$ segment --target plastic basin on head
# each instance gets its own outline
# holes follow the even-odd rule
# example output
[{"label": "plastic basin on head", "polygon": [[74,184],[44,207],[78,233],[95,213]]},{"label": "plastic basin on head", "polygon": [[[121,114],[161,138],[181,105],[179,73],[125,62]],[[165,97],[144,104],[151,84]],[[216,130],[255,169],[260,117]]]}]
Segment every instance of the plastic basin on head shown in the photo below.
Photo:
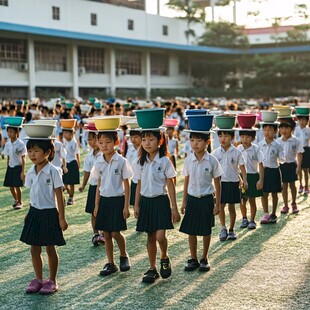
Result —
[{"label": "plastic basin on head", "polygon": [[60,126],[63,128],[71,129],[75,127],[76,123],[76,119],[60,119]]},{"label": "plastic basin on head", "polygon": [[137,121],[140,127],[145,129],[150,128],[157,128],[163,125],[164,113],[165,109],[163,108],[155,108],[153,109],[135,110]]},{"label": "plastic basin on head", "polygon": [[189,109],[185,111],[185,115],[187,116],[192,115],[206,115],[208,111],[204,109]]},{"label": "plastic basin on head", "polygon": [[98,131],[99,130],[116,130],[119,128],[120,124],[120,117],[118,116],[105,116],[107,117],[103,117],[93,118],[93,121]]},{"label": "plastic basin on head", "polygon": [[214,115],[209,114],[207,115],[189,115],[188,118],[188,123],[189,127],[191,130],[202,131],[210,131],[211,128],[213,124],[213,119]]},{"label": "plastic basin on head", "polygon": [[296,114],[301,115],[303,115],[308,116],[310,111],[310,108],[308,107],[303,107],[297,106],[295,107],[296,113]]},{"label": "plastic basin on head", "polygon": [[47,138],[53,135],[56,125],[46,124],[42,124],[35,123],[31,124],[27,124],[23,125],[26,135],[32,138]]},{"label": "plastic basin on head", "polygon": [[173,127],[178,126],[179,122],[177,119],[164,119],[164,126],[169,127]]},{"label": "plastic basin on head", "polygon": [[234,127],[236,118],[235,116],[219,115],[220,116],[215,116],[215,120],[216,126],[220,129],[232,129]]},{"label": "plastic basin on head", "polygon": [[255,125],[257,116],[256,114],[238,114],[237,117],[238,123],[241,128],[249,129],[253,127]]},{"label": "plastic basin on head", "polygon": [[275,122],[277,119],[278,115],[278,111],[265,111],[263,110],[259,113],[261,113],[261,120],[264,122]]},{"label": "plastic basin on head", "polygon": [[20,117],[17,116],[13,117],[4,117],[4,120],[5,124],[13,126],[21,126],[22,123],[24,119],[24,117]]}]

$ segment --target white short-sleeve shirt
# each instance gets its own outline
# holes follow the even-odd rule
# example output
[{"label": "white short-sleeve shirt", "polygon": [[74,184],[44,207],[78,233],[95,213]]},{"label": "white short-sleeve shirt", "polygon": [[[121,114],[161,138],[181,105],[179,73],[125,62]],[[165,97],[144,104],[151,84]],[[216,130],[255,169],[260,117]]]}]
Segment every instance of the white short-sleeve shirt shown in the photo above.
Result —
[{"label": "white short-sleeve shirt", "polygon": [[249,174],[253,174],[258,173],[258,164],[263,162],[264,157],[262,152],[257,145],[253,144],[248,148],[246,149],[242,144],[238,146],[238,148],[241,152],[244,158],[247,172]]},{"label": "white short-sleeve shirt", "polygon": [[147,157],[146,161],[142,167],[139,162],[135,161],[133,165],[134,171],[134,175],[137,180],[141,180],[141,195],[150,198],[159,196],[167,193],[166,187],[167,179],[174,178],[177,174],[174,168],[172,163],[168,157],[164,156],[160,158],[158,152],[154,158],[151,162]]},{"label": "white short-sleeve shirt", "polygon": [[279,162],[285,162],[285,157],[282,146],[275,140],[273,140],[269,145],[267,142],[265,138],[258,144],[258,145],[262,152],[264,157],[263,162],[264,167],[271,168],[278,168],[279,166]]},{"label": "white short-sleeve shirt", "polygon": [[231,145],[227,151],[226,152],[222,146],[221,146],[216,149],[212,152],[212,155],[214,155],[220,163],[222,167],[223,171],[223,176],[222,174],[221,181],[224,182],[238,182],[239,180],[239,166],[241,165],[245,165],[245,161],[242,155],[241,151],[232,145]]},{"label": "white short-sleeve shirt", "polygon": [[[133,144],[129,144],[128,147],[127,153],[126,154],[126,158],[129,162],[131,166],[134,164],[132,163],[138,159],[139,148],[136,149]],[[139,182],[138,181],[134,176],[132,180],[135,183]]]},{"label": "white short-sleeve shirt", "polygon": [[96,161],[103,155],[99,150],[96,155],[92,149],[86,156],[84,160],[84,164],[83,169],[85,172],[90,172],[89,183],[93,186],[98,184],[98,179],[94,174],[94,168],[93,170]]},{"label": "white short-sleeve shirt", "polygon": [[177,141],[176,139],[168,139],[168,149],[170,154],[172,155],[176,155],[176,151]]},{"label": "white short-sleeve shirt", "polygon": [[305,147],[309,147],[310,145],[310,127],[306,126],[308,127],[301,128],[300,126],[298,126],[295,128],[294,135],[302,142],[302,146]]},{"label": "white short-sleeve shirt", "polygon": [[199,197],[215,193],[214,187],[212,183],[212,179],[219,177],[224,173],[221,166],[217,159],[211,154],[206,152],[201,160],[198,160],[194,154],[190,154],[185,160],[182,172],[183,176],[189,176],[188,190],[188,194],[195,197]]},{"label": "white short-sleeve shirt", "polygon": [[283,137],[279,137],[276,141],[282,146],[284,153],[285,159],[285,163],[289,163],[296,162],[296,157],[298,153],[303,153],[304,151],[301,141],[296,137],[295,136],[291,136],[289,139],[285,140],[284,141]]},{"label": "white short-sleeve shirt", "polygon": [[18,138],[17,140],[12,143],[10,139],[8,142],[7,142],[5,147],[6,153],[9,157],[9,165],[11,168],[22,165],[22,156],[26,155],[27,151],[25,143],[20,139]]},{"label": "white short-sleeve shirt", "polygon": [[50,163],[47,163],[45,167],[40,170],[38,175],[35,170],[35,164],[31,167],[26,175],[25,186],[30,189],[30,204],[37,209],[49,209],[57,207],[57,202],[54,190],[60,187],[63,187],[63,183],[62,179],[61,170]]},{"label": "white short-sleeve shirt", "polygon": [[79,148],[76,140],[74,139],[70,140],[72,141],[65,141],[65,143],[64,143],[67,154],[66,158],[66,162],[69,163],[77,159],[76,156],[78,153],[79,155]]},{"label": "white short-sleeve shirt", "polygon": [[95,162],[93,173],[93,177],[101,180],[99,191],[101,196],[108,197],[115,197],[124,195],[124,187],[123,180],[132,178],[133,174],[131,167],[127,159],[123,157],[117,153],[115,153],[109,162],[106,162],[103,155],[98,157],[98,158]]},{"label": "white short-sleeve shirt", "polygon": [[62,165],[62,159],[66,158],[67,154],[66,150],[64,146],[60,141],[57,140],[54,142],[55,146],[55,153],[54,158],[51,163],[55,166],[57,167],[61,167]]}]

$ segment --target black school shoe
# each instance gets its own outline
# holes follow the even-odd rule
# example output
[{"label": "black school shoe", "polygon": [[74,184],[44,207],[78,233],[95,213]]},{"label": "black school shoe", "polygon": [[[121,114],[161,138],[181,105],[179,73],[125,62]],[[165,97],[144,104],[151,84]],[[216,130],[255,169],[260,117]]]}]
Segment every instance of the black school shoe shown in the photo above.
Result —
[{"label": "black school shoe", "polygon": [[160,264],[161,264],[160,273],[161,277],[165,279],[170,277],[172,271],[171,266],[170,259],[168,258],[164,258],[166,259],[161,259]]},{"label": "black school shoe", "polygon": [[145,273],[143,278],[142,281],[144,283],[154,283],[157,278],[158,280],[159,276],[159,275],[156,269],[156,268],[154,269],[150,269]]},{"label": "black school shoe", "polygon": [[184,270],[187,271],[193,271],[200,267],[200,265],[197,259],[192,259],[194,258],[188,260],[186,265],[185,266]]},{"label": "black school shoe", "polygon": [[209,264],[207,259],[203,258],[200,260],[199,271],[204,272],[206,272],[210,270],[210,264]]},{"label": "black school shoe", "polygon": [[104,270],[100,271],[100,275],[102,276],[106,276],[111,275],[111,274],[116,272],[117,270],[118,272],[118,269],[116,265],[112,263],[107,263],[103,268],[103,269]]},{"label": "black school shoe", "polygon": [[125,272],[129,270],[131,266],[130,265],[129,258],[126,256],[120,256],[120,270],[121,272]]}]

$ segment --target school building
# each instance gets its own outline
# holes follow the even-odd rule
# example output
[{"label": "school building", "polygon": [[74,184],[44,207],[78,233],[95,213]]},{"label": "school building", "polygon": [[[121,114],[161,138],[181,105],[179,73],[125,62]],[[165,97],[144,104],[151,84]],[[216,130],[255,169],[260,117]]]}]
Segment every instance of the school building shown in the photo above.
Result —
[{"label": "school building", "polygon": [[[245,52],[232,49],[202,46],[195,45],[195,42],[188,42],[185,33],[187,29],[187,21],[179,19],[147,14],[144,0],[0,0],[0,97],[27,98],[51,94],[58,92],[68,96],[86,96],[100,90],[114,97],[120,90],[140,89],[148,99],[152,89],[188,89],[192,86],[191,63],[197,59],[203,59],[218,54],[239,54]],[[248,34],[257,43],[255,48],[248,50],[247,53],[271,53],[275,52],[294,53],[309,53],[310,46],[284,47],[280,48],[272,47],[261,48],[257,46],[266,42],[268,34]],[[200,36],[203,32],[202,26],[195,26],[196,35]]]}]

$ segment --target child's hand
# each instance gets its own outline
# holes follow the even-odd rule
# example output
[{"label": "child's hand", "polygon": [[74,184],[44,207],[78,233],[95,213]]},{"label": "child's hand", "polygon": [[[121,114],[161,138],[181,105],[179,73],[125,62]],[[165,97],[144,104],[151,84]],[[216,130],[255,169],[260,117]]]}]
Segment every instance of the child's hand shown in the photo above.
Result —
[{"label": "child's hand", "polygon": [[262,190],[263,188],[263,182],[262,181],[258,181],[256,184],[256,189],[258,190]]},{"label": "child's hand", "polygon": [[301,168],[297,166],[296,170],[296,174],[298,177],[301,171]]},{"label": "child's hand", "polygon": [[140,207],[136,205],[134,207],[134,215],[137,220],[139,216]]},{"label": "child's hand", "polygon": [[85,190],[85,185],[84,187],[83,185],[79,187],[79,191],[82,192],[83,192],[84,188]]},{"label": "child's hand", "polygon": [[129,218],[130,216],[130,212],[128,207],[124,207],[123,212],[123,217],[125,220]]},{"label": "child's hand", "polygon": [[219,207],[219,205],[217,204],[215,204],[213,212],[214,215],[218,215],[220,210]]},{"label": "child's hand", "polygon": [[99,207],[100,206],[96,205],[93,213],[94,217],[97,217],[97,215]]},{"label": "child's hand", "polygon": [[63,172],[64,174],[68,173],[68,171],[67,167],[63,167]]},{"label": "child's hand", "polygon": [[186,204],[183,204],[181,208],[181,214],[185,214],[186,206]]},{"label": "child's hand", "polygon": [[175,207],[171,210],[172,214],[172,222],[175,223],[180,221],[181,217],[179,212],[178,211],[177,207]]},{"label": "child's hand", "polygon": [[248,185],[247,180],[244,180],[243,183],[243,187],[246,191],[248,189]]},{"label": "child's hand", "polygon": [[22,172],[20,175],[21,180],[24,181],[25,181],[25,174]]},{"label": "child's hand", "polygon": [[63,230],[61,231],[65,231],[68,227],[68,224],[66,220],[64,219],[60,219],[59,222],[60,228]]}]

